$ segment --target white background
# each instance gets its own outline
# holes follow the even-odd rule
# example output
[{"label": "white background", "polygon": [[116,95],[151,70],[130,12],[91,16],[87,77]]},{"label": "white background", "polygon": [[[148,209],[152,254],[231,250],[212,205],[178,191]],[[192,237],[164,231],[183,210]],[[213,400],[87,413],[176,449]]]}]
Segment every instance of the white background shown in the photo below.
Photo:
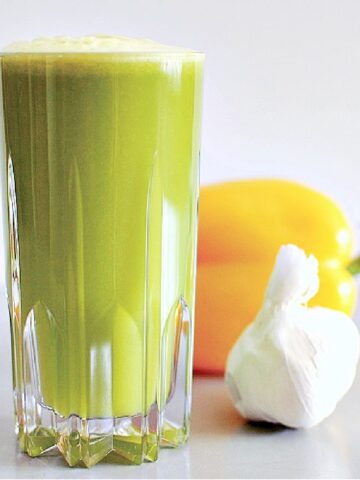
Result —
[{"label": "white background", "polygon": [[207,60],[205,86],[202,161],[202,183],[208,183],[225,179],[255,176],[278,176],[296,179],[318,188],[334,197],[347,211],[358,237],[360,231],[360,2],[355,0],[115,0],[0,0],[0,46],[17,39],[28,39],[35,36],[67,34],[110,33],[152,38],[167,43],[194,48],[205,52]]}]

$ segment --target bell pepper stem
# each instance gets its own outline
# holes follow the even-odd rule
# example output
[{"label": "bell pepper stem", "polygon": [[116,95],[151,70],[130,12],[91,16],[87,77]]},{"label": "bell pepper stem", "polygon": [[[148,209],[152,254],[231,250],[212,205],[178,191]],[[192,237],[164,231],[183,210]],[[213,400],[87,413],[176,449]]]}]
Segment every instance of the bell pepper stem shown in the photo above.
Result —
[{"label": "bell pepper stem", "polygon": [[353,275],[355,275],[360,274],[360,257],[358,257],[351,261],[352,262],[348,265],[347,270]]}]

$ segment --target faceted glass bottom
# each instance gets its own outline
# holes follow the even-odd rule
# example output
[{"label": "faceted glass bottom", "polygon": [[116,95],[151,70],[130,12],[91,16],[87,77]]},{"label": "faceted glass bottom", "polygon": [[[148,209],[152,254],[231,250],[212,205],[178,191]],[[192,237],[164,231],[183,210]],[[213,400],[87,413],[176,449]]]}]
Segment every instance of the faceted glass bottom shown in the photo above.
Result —
[{"label": "faceted glass bottom", "polygon": [[17,431],[20,447],[22,451],[32,457],[61,454],[70,466],[81,466],[90,467],[104,460],[113,463],[129,465],[130,464],[138,465],[145,461],[152,462],[157,460],[160,447],[178,447],[188,439],[188,420],[183,426],[164,420],[163,416],[154,404],[146,416],[137,415],[132,417],[83,419],[75,415],[65,418],[55,413],[50,409],[37,405],[38,423],[42,422],[27,432],[25,426],[17,425]]},{"label": "faceted glass bottom", "polygon": [[[170,314],[162,336],[160,370],[156,396],[158,400],[152,403],[145,412],[129,416],[113,417],[96,417],[84,418],[76,414],[67,416],[59,414],[54,407],[46,405],[41,390],[41,382],[39,376],[39,348],[36,321],[39,317],[38,311],[29,315],[23,337],[23,357],[24,373],[22,377],[21,389],[15,391],[14,399],[17,422],[16,430],[19,438],[20,448],[31,457],[60,453],[70,466],[82,465],[90,467],[103,460],[121,464],[140,464],[145,461],[153,462],[157,459],[160,447],[177,447],[187,440],[189,432],[191,401],[192,365],[192,331],[189,312],[185,301],[181,298],[175,309]],[[109,392],[114,386],[110,380],[107,385]],[[127,389],[121,395],[126,399]],[[146,381],[141,383],[146,391]],[[105,404],[106,398],[100,398]]]}]

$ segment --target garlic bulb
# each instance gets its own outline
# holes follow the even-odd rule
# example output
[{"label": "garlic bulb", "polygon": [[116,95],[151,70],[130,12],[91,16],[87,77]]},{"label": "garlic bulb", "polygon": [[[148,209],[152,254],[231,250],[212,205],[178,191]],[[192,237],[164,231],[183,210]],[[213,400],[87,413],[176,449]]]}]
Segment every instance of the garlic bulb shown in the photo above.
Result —
[{"label": "garlic bulb", "polygon": [[281,246],[267,289],[263,306],[255,320],[242,334],[230,352],[227,362],[225,378],[237,408],[244,417],[253,420],[277,423],[296,428],[314,426],[332,413],[338,402],[352,385],[355,376],[360,344],[358,331],[353,321],[342,312],[320,307],[307,308],[306,304],[317,292],[319,287],[318,262],[314,256],[307,257],[304,251],[293,245]]}]

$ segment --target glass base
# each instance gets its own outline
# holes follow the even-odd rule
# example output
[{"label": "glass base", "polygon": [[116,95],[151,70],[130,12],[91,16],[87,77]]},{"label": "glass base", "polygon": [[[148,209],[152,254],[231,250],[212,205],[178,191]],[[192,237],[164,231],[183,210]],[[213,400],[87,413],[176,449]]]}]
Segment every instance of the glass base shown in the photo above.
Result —
[{"label": "glass base", "polygon": [[[45,404],[40,388],[38,351],[35,319],[39,319],[39,312],[32,313],[27,321],[23,339],[24,364],[22,390],[15,390],[14,400],[17,423],[16,430],[19,438],[20,448],[31,457],[61,453],[70,466],[82,465],[90,467],[103,460],[120,464],[140,464],[145,461],[151,462],[156,461],[161,447],[178,447],[187,440],[189,433],[191,401],[192,332],[189,312],[185,301],[181,298],[163,331],[161,369],[157,396],[159,400],[151,404],[147,411],[130,416],[112,417],[95,417],[85,418],[75,414],[67,416],[61,414],[52,407]],[[108,383],[108,390],[112,389],[112,382]],[[173,339],[174,345],[170,350],[171,343],[169,339]]]},{"label": "glass base", "polygon": [[47,407],[38,405],[36,409],[39,425],[27,430],[19,424],[17,430],[20,448],[25,453],[32,457],[36,457],[44,455],[55,455],[60,452],[70,466],[81,466],[90,467],[103,460],[119,464],[131,464],[138,465],[145,461],[152,462],[157,460],[159,447],[178,447],[188,439],[188,429],[185,425],[179,426],[172,422],[166,421],[160,426],[162,415],[154,404],[146,416],[137,415],[132,417],[108,418],[94,418],[84,419],[75,415],[65,418],[57,414]]}]

